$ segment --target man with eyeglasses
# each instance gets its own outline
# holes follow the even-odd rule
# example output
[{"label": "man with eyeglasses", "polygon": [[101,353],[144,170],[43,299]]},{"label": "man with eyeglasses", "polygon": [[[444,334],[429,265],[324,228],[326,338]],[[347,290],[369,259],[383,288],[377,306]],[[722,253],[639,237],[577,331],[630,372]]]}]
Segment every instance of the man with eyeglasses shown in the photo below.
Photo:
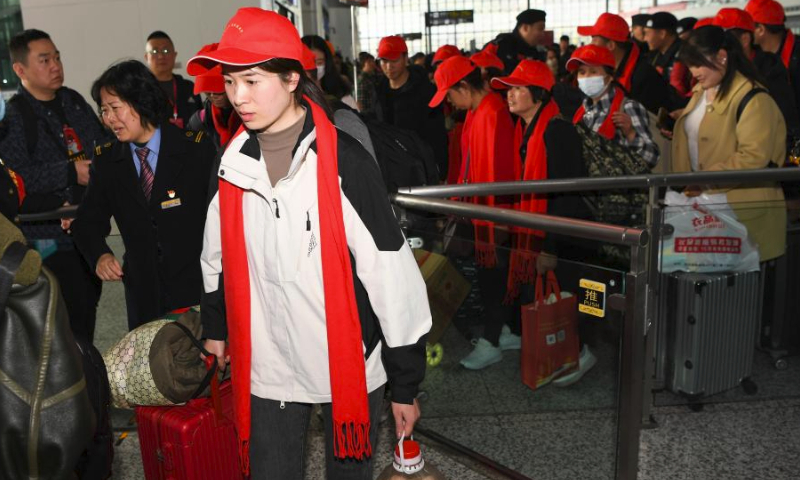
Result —
[{"label": "man with eyeglasses", "polygon": [[[4,135],[0,141],[0,158],[22,179],[27,193],[19,212],[24,213],[52,210],[67,204],[76,204],[81,201],[85,187],[89,181],[89,169],[95,147],[105,142],[105,133],[94,111],[79,93],[64,86],[64,72],[60,53],[48,34],[40,30],[28,29],[11,38],[8,47],[14,73],[19,77],[21,85],[18,91],[8,103],[3,125]],[[76,249],[69,234],[63,231],[60,220],[21,225],[28,242],[40,253],[44,263],[57,277],[66,306],[73,334],[91,342],[93,338],[97,304],[101,290],[101,284]]]},{"label": "man with eyeglasses", "polygon": [[145,60],[150,70],[154,74],[167,97],[171,114],[169,122],[183,129],[188,123],[193,114],[203,106],[200,96],[194,94],[194,83],[173,72],[177,55],[174,45],[170,37],[164,31],[155,31],[148,36],[145,51]]}]

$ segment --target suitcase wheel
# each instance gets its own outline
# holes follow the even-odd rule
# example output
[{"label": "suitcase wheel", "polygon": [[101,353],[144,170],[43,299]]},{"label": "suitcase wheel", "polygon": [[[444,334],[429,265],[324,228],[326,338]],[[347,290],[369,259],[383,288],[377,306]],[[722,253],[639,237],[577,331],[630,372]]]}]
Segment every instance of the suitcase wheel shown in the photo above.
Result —
[{"label": "suitcase wheel", "polygon": [[755,395],[758,391],[758,387],[750,378],[746,378],[741,381],[741,385],[746,395]]},{"label": "suitcase wheel", "polygon": [[788,363],[786,359],[781,358],[776,360],[775,359],[774,367],[778,370],[786,370],[788,367]]},{"label": "suitcase wheel", "polygon": [[428,366],[432,367],[436,367],[441,363],[443,356],[443,348],[440,343],[432,344],[426,344],[426,358]]}]

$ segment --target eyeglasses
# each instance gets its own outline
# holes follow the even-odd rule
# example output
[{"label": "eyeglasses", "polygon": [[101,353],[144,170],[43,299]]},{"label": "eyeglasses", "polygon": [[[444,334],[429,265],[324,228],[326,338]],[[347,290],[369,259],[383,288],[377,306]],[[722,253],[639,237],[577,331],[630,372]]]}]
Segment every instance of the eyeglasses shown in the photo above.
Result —
[{"label": "eyeglasses", "polygon": [[165,55],[163,56],[169,55],[176,52],[173,52],[175,51],[165,48],[163,49],[155,49],[147,50],[146,52],[147,54],[156,55]]}]

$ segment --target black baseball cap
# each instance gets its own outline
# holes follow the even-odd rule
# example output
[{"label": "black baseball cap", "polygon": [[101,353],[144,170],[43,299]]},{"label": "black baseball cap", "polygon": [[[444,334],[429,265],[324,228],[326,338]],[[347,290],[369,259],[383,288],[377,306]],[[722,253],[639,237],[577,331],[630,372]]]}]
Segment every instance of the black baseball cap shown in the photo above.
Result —
[{"label": "black baseball cap", "polygon": [[698,19],[694,17],[686,17],[678,20],[677,33],[680,34],[686,32],[692,31]]},{"label": "black baseball cap", "polygon": [[676,32],[678,25],[678,20],[674,15],[668,12],[657,12],[651,16],[645,25],[646,28],[665,30]]},{"label": "black baseball cap", "polygon": [[632,16],[632,20],[631,25],[634,26],[639,26],[644,27],[649,19],[651,18],[651,14],[637,14]]},{"label": "black baseball cap", "polygon": [[533,9],[529,9],[520,13],[516,18],[518,25],[525,24],[525,25],[537,23],[537,22],[546,20],[546,12],[541,10]]}]

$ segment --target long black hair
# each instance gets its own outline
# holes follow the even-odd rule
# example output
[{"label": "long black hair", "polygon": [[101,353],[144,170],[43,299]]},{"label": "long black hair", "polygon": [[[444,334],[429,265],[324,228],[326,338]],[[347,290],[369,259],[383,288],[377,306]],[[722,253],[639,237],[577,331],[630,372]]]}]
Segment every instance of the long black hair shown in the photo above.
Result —
[{"label": "long black hair", "polygon": [[128,60],[113,65],[97,78],[91,87],[91,95],[99,109],[102,102],[100,92],[104,90],[118,97],[133,108],[139,116],[142,127],[156,127],[168,118],[170,111],[168,106],[169,102],[155,77],[145,65],[137,60]]},{"label": "long black hair", "polygon": [[302,42],[310,49],[322,51],[325,57],[325,73],[320,82],[323,90],[327,93],[334,96],[339,99],[351,93],[349,89],[342,79],[335,65],[331,51],[324,39],[316,35],[309,35],[302,37]]},{"label": "long black hair", "polygon": [[725,31],[721,28],[716,26],[708,26],[700,29],[693,30],[687,41],[683,43],[678,58],[686,67],[705,67],[719,71],[722,67],[713,59],[721,49],[727,51],[727,69],[722,79],[719,89],[719,95],[722,99],[730,90],[734,78],[737,72],[742,74],[752,83],[766,84],[762,76],[753,63],[745,56],[739,40],[733,33]]}]

